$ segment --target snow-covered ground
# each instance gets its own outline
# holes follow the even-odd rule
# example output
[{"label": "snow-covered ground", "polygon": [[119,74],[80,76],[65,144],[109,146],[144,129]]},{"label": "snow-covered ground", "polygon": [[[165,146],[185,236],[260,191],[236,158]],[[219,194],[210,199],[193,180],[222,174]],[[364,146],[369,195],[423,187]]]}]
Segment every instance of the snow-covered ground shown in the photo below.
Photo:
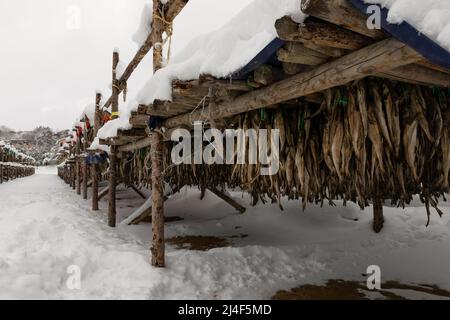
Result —
[{"label": "snow-covered ground", "polygon": [[[372,232],[369,212],[363,213],[355,206],[329,208],[312,207],[302,213],[297,202],[288,203],[282,213],[276,205],[259,206],[248,210],[244,215],[237,215],[233,209],[210,193],[201,202],[199,190],[184,190],[167,202],[166,210],[167,216],[178,216],[185,220],[166,224],[166,236],[216,236],[225,238],[231,243],[230,247],[201,251],[181,250],[168,245],[167,269],[153,269],[149,263],[151,228],[149,224],[129,227],[121,225],[116,229],[109,229],[105,223],[106,202],[101,203],[101,211],[93,214],[89,209],[90,201],[84,201],[55,175],[55,168],[39,169],[35,176],[0,185],[0,298],[113,299],[215,299],[268,299],[281,289],[288,289],[310,283],[324,284],[328,279],[339,279],[365,281],[364,273],[369,265],[381,266],[382,281],[395,280],[403,283],[434,284],[450,291],[450,231],[449,208],[443,203],[444,218],[433,217],[431,226],[427,228],[424,208],[419,204],[404,211],[385,207],[386,227],[379,236]],[[130,191],[119,190],[120,220],[133,211],[133,207],[145,202]],[[67,268],[73,265],[81,267],[81,290],[69,290],[66,284],[68,277]],[[233,193],[245,205],[249,202],[238,193]]]}]

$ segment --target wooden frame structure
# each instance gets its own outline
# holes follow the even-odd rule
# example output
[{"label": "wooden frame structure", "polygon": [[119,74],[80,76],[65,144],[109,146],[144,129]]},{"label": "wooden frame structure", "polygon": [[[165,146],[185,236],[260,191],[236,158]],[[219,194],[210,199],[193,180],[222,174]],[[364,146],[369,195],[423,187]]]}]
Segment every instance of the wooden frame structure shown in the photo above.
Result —
[{"label": "wooden frame structure", "polygon": [[[210,121],[220,125],[222,121],[247,112],[264,108],[273,108],[282,103],[296,103],[299,99],[320,105],[324,102],[326,90],[348,84],[368,77],[393,80],[409,84],[450,88],[450,70],[431,63],[412,48],[380,30],[367,29],[365,17],[346,0],[302,0],[302,10],[310,16],[301,26],[289,17],[280,18],[275,25],[279,38],[285,43],[277,52],[278,66],[262,64],[244,79],[230,81],[205,75],[190,81],[174,81],[172,85],[173,101],[156,101],[149,105],[140,105],[130,118],[132,129],[119,131],[117,137],[100,142],[111,147],[109,173],[109,201],[108,224],[115,227],[115,188],[118,180],[116,163],[128,152],[134,152],[150,147],[151,152],[152,226],[153,233],[152,250],[152,265],[159,267],[164,267],[164,182],[162,160],[164,142],[173,128],[191,128],[193,120]],[[99,96],[96,97],[97,113],[111,106],[113,118],[118,116],[118,96],[125,90],[127,81],[144,56],[153,48],[154,73],[162,67],[162,45],[164,32],[169,33],[172,22],[189,0],[172,0],[165,4],[154,0],[154,13],[151,34],[130,63],[121,78],[117,80],[115,69],[119,58],[116,52],[113,56],[113,94],[100,109]],[[72,157],[59,175],[79,191],[80,181],[78,157]],[[379,233],[383,223],[382,202],[377,197],[374,202],[374,230]],[[93,166],[92,171],[94,193],[93,209],[98,211],[98,168]],[[163,120],[158,127],[148,130],[148,124],[151,116]],[[83,195],[86,188],[87,170],[83,170]],[[232,200],[218,190],[214,189],[226,202]],[[82,145],[80,140],[74,148],[74,155],[79,155],[78,148]],[[202,111],[196,108],[201,100],[205,106]],[[239,211],[246,211],[239,204],[234,204]],[[94,130],[95,135],[100,127],[97,123]]]}]

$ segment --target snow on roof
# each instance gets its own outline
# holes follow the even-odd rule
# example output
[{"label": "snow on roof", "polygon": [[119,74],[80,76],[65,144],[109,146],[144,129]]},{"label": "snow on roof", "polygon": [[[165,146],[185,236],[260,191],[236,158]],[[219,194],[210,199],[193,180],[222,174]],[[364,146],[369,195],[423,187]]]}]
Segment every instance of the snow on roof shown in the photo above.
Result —
[{"label": "snow on roof", "polygon": [[[191,80],[198,79],[200,75],[205,74],[220,78],[225,78],[247,65],[254,57],[277,37],[275,26],[276,20],[289,14],[297,22],[302,22],[307,16],[301,12],[299,0],[255,0],[221,28],[193,39],[182,51],[172,57],[169,65],[152,75],[135,99],[122,108],[120,118],[109,122],[98,131],[98,138],[105,139],[117,136],[118,129],[127,130],[132,128],[129,122],[131,111],[135,111],[139,104],[151,104],[155,100],[172,100],[172,80]],[[152,7],[143,9],[143,20],[141,24],[147,25],[149,21],[144,18],[152,15],[147,12],[151,12]]]},{"label": "snow on roof", "polygon": [[198,79],[200,75],[205,74],[220,78],[224,78],[240,69],[250,62],[255,56],[277,37],[275,26],[276,20],[286,15],[290,15],[298,22],[302,22],[307,16],[301,13],[299,0],[254,0],[236,16],[218,30],[205,34],[194,39],[179,53],[172,58],[170,65],[156,72],[144,86],[137,96],[137,104],[151,104],[155,99],[164,100],[171,100],[172,96],[171,84],[173,80],[189,80]]},{"label": "snow on roof", "polygon": [[37,161],[32,157],[27,155],[21,152],[12,145],[3,141],[0,141],[0,147],[6,150],[8,150],[8,152],[15,154],[16,157],[20,159],[29,161],[33,162]]},{"label": "snow on roof", "polygon": [[95,104],[91,103],[87,105],[86,106],[83,111],[80,117],[79,121],[83,121],[85,116],[86,117],[91,121],[94,121],[95,115]]},{"label": "snow on roof", "polygon": [[138,29],[134,35],[133,35],[132,39],[139,47],[143,45],[150,34],[151,32],[152,19],[153,11],[153,5],[154,4],[150,3],[144,6],[143,10],[142,10],[140,23]]},{"label": "snow on roof", "polygon": [[405,21],[450,52],[450,0],[363,0],[367,3],[374,4],[378,4],[389,9],[388,18],[388,22],[394,24],[399,24]]}]

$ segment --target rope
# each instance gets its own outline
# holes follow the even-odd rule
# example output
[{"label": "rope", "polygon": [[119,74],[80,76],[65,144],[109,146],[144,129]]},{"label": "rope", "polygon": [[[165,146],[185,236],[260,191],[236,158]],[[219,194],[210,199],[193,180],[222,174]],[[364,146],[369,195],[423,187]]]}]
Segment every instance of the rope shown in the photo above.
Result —
[{"label": "rope", "polygon": [[159,10],[159,15],[157,11],[153,13],[153,19],[158,20],[160,20],[164,25],[164,29],[167,36],[163,41],[161,45],[161,49],[167,42],[168,41],[169,43],[167,51],[167,61],[166,65],[170,63],[171,55],[172,42],[173,30],[173,22],[167,21],[164,17],[163,18],[164,14],[161,7]]}]

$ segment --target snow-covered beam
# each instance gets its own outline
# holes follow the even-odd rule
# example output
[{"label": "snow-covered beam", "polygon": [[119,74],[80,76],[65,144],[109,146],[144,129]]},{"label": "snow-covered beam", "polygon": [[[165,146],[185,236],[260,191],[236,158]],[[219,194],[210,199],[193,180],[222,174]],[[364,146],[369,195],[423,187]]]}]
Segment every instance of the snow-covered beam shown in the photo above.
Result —
[{"label": "snow-covered beam", "polygon": [[394,39],[387,39],[359,50],[309,71],[291,77],[264,88],[242,95],[229,102],[219,104],[213,114],[206,110],[198,110],[168,119],[164,125],[168,128],[172,128],[190,124],[194,120],[208,120],[210,116],[214,119],[225,118],[245,112],[261,108],[308,95],[364,78],[370,75],[386,72],[392,69],[418,61],[421,57],[418,53],[406,45]]}]

